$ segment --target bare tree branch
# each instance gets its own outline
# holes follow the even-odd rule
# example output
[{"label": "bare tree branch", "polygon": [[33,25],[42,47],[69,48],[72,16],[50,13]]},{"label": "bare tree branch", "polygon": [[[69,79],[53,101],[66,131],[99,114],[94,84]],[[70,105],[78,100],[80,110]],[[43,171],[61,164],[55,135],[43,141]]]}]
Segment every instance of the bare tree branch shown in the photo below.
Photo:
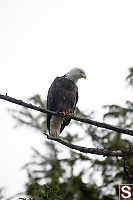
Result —
[{"label": "bare tree branch", "polygon": [[[103,128],[114,131],[120,133],[126,134],[132,136],[133,136],[133,130],[129,129],[125,129],[118,127],[105,123],[98,122],[93,120],[84,118],[81,118],[74,116],[69,115],[67,116],[74,120],[89,124],[102,128]],[[0,93],[0,99],[2,99],[15,104],[23,106],[29,108],[33,110],[39,111],[43,113],[55,115],[62,117],[64,117],[63,114],[54,112],[46,109],[44,109],[40,107],[38,107],[32,104],[26,103],[21,100],[16,99],[11,97],[6,94],[7,95],[1,95]]]},{"label": "bare tree branch", "polygon": [[[50,136],[45,133],[42,133],[46,135],[48,139],[58,142],[72,149],[78,150],[79,151],[83,153],[89,153],[99,155],[117,157],[117,156],[122,157],[128,156],[132,154],[133,154],[133,150],[132,148],[124,150],[112,150],[112,151],[104,149],[105,148],[88,148],[72,144],[68,143],[65,141],[59,138],[55,138]],[[124,129],[107,124],[84,118],[79,118],[74,116],[68,115],[71,119],[89,124],[99,127],[107,129],[118,132],[119,133],[123,133],[128,135],[133,136],[133,130],[125,129]],[[0,93],[0,99],[2,99],[15,104],[23,106],[27,108],[29,108],[33,110],[40,111],[40,112],[48,114],[49,113],[53,115],[57,115],[58,116],[63,117],[63,114],[54,112],[46,109],[41,108],[31,104],[23,102],[22,100],[18,100],[7,95],[1,95]]]},{"label": "bare tree branch", "polygon": [[122,157],[128,156],[132,154],[133,154],[133,149],[129,148],[131,149],[123,150],[116,150],[110,151],[103,148],[89,148],[76,145],[72,144],[69,143],[59,138],[57,138],[47,135],[49,134],[44,133],[43,134],[47,136],[48,139],[55,141],[64,145],[72,149],[77,150],[83,153],[89,153],[99,155],[107,156],[108,157],[110,156],[115,157],[119,157],[117,156]]}]

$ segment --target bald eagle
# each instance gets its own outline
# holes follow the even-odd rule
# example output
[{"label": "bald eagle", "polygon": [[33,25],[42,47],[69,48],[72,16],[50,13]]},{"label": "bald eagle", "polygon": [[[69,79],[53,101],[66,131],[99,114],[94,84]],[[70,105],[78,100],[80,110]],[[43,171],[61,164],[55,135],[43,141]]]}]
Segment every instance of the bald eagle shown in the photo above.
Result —
[{"label": "bald eagle", "polygon": [[[47,109],[52,111],[64,113],[64,115],[71,114],[73,114],[75,110],[76,105],[78,100],[78,88],[76,84],[79,79],[82,78],[86,78],[86,76],[85,72],[81,69],[77,68],[73,68],[73,69],[63,76],[55,78],[48,91],[47,100]],[[65,127],[66,126],[70,123],[71,119],[68,117],[64,117],[64,118],[56,116],[49,114],[47,114],[47,127],[49,131],[49,135],[54,137],[58,137]]]}]

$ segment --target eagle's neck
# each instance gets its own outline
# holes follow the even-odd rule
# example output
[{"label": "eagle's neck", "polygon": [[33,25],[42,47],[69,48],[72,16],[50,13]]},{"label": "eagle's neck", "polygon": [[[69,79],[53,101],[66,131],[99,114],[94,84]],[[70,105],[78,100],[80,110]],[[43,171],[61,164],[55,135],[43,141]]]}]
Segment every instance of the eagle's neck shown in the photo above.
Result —
[{"label": "eagle's neck", "polygon": [[64,77],[72,81],[76,84],[78,80],[79,79],[77,79],[69,73],[67,73]]}]

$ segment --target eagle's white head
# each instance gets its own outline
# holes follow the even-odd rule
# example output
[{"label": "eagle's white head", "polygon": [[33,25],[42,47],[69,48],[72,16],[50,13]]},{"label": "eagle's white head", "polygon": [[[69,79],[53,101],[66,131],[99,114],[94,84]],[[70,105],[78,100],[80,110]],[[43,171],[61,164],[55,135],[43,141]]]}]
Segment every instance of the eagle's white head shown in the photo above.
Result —
[{"label": "eagle's white head", "polygon": [[71,69],[65,76],[67,76],[65,77],[71,80],[75,83],[77,83],[77,81],[81,78],[85,78],[86,80],[87,77],[84,71],[85,70],[83,70],[79,68],[75,68]]}]

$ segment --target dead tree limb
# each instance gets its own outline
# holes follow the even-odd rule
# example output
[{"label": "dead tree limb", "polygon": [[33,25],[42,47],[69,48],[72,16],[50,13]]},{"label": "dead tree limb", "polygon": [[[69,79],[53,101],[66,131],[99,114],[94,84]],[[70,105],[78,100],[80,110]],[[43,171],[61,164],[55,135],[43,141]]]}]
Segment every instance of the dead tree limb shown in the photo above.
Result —
[{"label": "dead tree limb", "polygon": [[[109,124],[96,121],[90,119],[75,117],[77,116],[71,116],[69,115],[70,118],[77,121],[93,125],[97,127],[103,128],[114,131],[118,133],[121,133],[126,134],[132,136],[133,136],[133,130],[129,129],[126,129],[114,126]],[[29,108],[33,110],[40,111],[40,112],[48,114],[49,113],[53,115],[56,115],[62,117],[64,116],[60,113],[58,113],[45,109],[42,108],[34,105],[32,104],[26,103],[21,100],[16,99],[11,97],[7,95],[1,95],[0,93],[0,99],[2,99],[15,104],[23,106],[27,108]]]},{"label": "dead tree limb", "polygon": [[[116,156],[123,157],[128,156],[132,154],[133,154],[133,149],[119,150],[112,150],[112,151],[104,149],[105,148],[89,148],[76,145],[72,144],[69,143],[59,138],[55,138],[50,136],[45,133],[44,133],[47,137],[47,138],[55,141],[72,149],[78,150],[79,151],[83,153],[89,153],[99,155],[107,156],[111,156],[118,157]],[[73,116],[68,116],[72,119],[78,121],[96,126],[102,128],[108,129],[119,133],[123,133],[128,135],[133,136],[133,130],[125,129],[113,126],[109,124],[103,123],[88,119],[84,118],[81,118]],[[2,99],[15,104],[26,107],[26,108],[30,108],[30,109],[38,111],[46,114],[51,113],[49,114],[56,115],[62,117],[64,116],[60,113],[58,113],[45,109],[36,106],[28,103],[26,103],[21,100],[16,99],[11,97],[7,95],[1,95],[0,93],[0,99]]]},{"label": "dead tree limb", "polygon": [[46,135],[48,139],[55,141],[70,148],[71,149],[77,150],[83,153],[88,153],[97,155],[101,155],[109,157],[109,156],[114,157],[119,157],[117,156],[122,157],[128,156],[132,154],[133,154],[133,149],[129,148],[131,149],[121,150],[112,150],[112,151],[104,149],[105,148],[89,148],[76,145],[69,143],[59,138],[52,137],[45,133],[42,133]]}]

